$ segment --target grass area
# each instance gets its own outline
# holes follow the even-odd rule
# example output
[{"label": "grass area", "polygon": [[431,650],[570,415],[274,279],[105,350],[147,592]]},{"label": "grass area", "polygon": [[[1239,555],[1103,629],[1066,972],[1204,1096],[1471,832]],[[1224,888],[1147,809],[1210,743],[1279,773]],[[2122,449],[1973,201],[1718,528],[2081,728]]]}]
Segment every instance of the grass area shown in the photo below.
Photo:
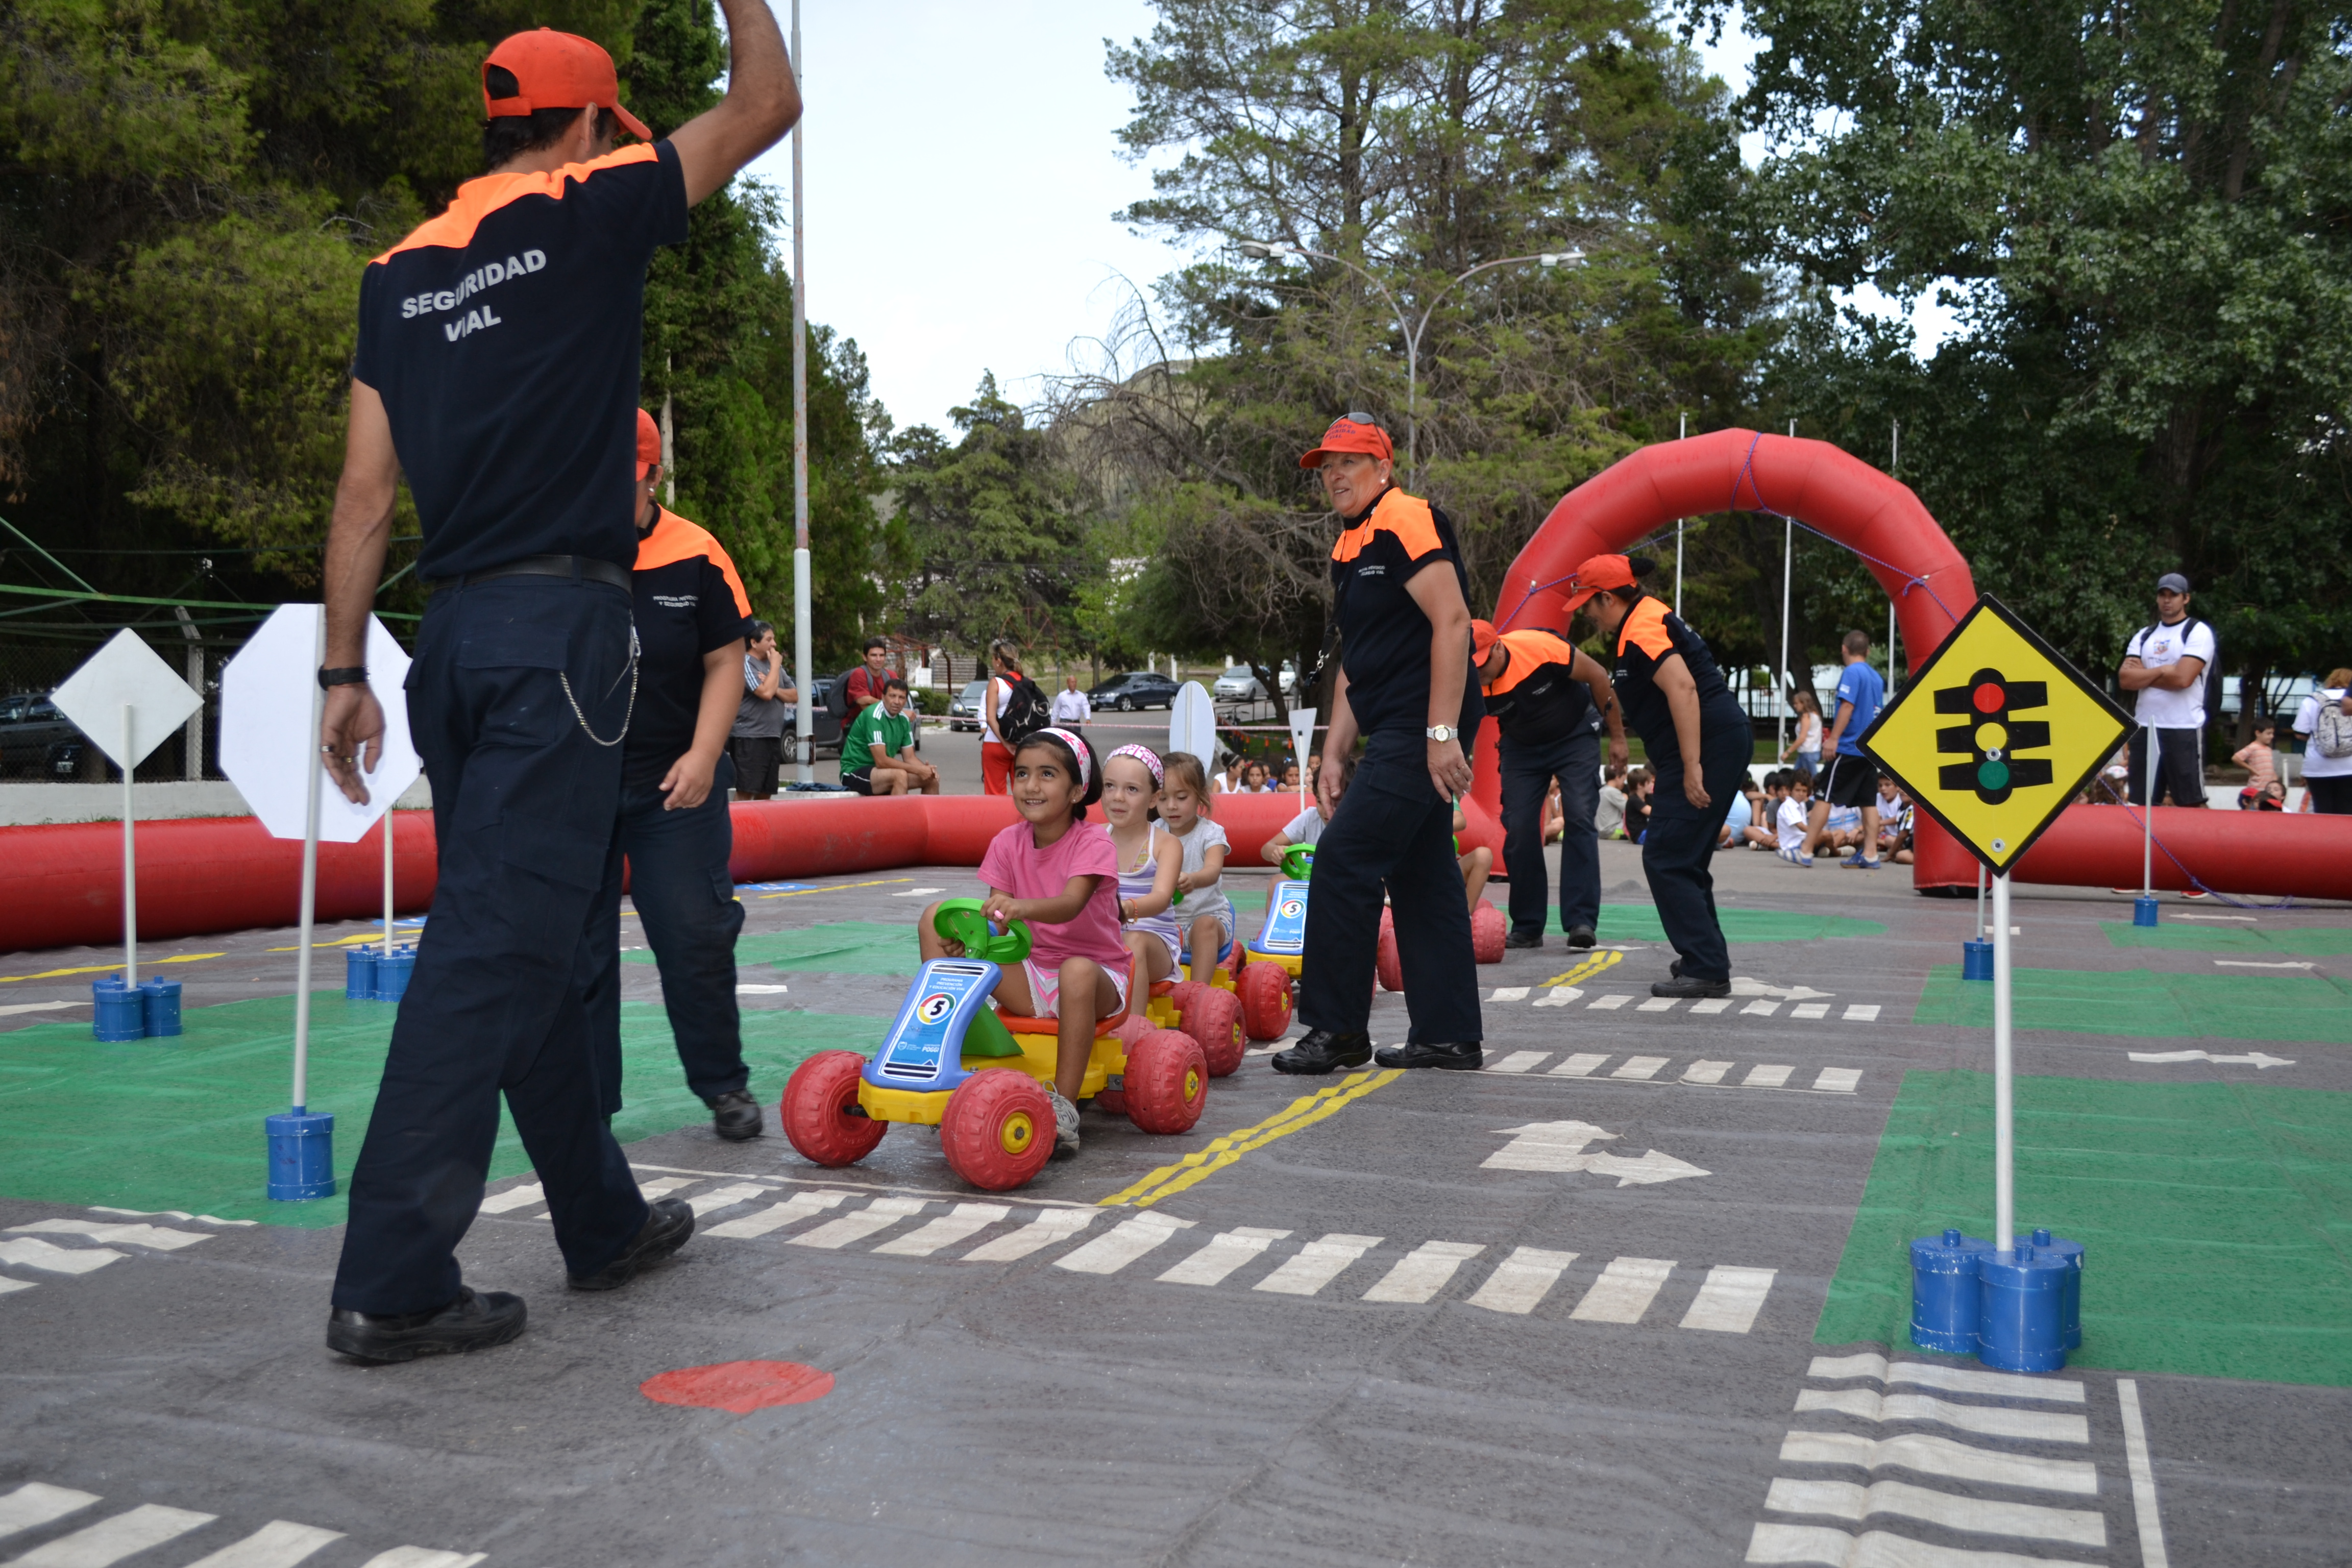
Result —
[{"label": "grass area", "polygon": [[[2078,1366],[2343,1386],[2352,1380],[2352,1095],[2256,1085],[2149,1085],[2059,1078],[2016,1079],[2016,1173],[2020,1230],[2043,1225],[2086,1247]],[[1819,1343],[1908,1342],[1908,1240],[1954,1225],[1980,1237],[1992,1233],[1992,1079],[1980,1072],[1906,1072],[1814,1337]]]},{"label": "grass area", "polygon": [[2100,921],[2111,945],[2120,949],[2157,949],[2242,952],[2259,955],[2331,956],[2352,954],[2352,927],[2313,927],[2272,929],[2200,922],[2167,923],[2145,929],[2122,921]]},{"label": "grass area", "polygon": [[[1838,938],[1864,938],[1884,935],[1887,928],[1881,922],[1851,917],[1807,912],[1721,909],[1717,915],[1727,943],[1735,944],[1772,943]],[[1596,934],[1604,942],[1632,941],[1664,942],[1664,933],[1654,904],[1602,904]],[[1557,934],[1561,930],[1556,900],[1548,912],[1547,930]],[[1507,890],[1497,888],[1494,902],[1507,910]]]},{"label": "grass area", "polygon": [[[322,991],[314,994],[310,1059],[310,1108],[334,1112],[338,1196],[308,1203],[272,1203],[266,1197],[265,1115],[285,1110],[289,1085],[293,997],[261,998],[187,1010],[178,1040],[103,1044],[93,1041],[87,1022],[42,1024],[10,1032],[0,1053],[0,1116],[9,1131],[0,1142],[0,1195],[24,1200],[147,1210],[175,1209],[311,1228],[342,1223],[349,1179],[373,1106],[395,1010]],[[624,1143],[700,1121],[709,1113],[684,1085],[667,1022],[658,1004],[627,1003],[621,1009],[626,1106],[613,1125]],[[820,1048],[870,1050],[878,1045],[887,1019],[746,1009],[742,1038],[756,1092],[772,1103],[792,1067]],[[510,1122],[503,1116],[489,1173],[494,1179],[530,1168]]]},{"label": "grass area", "polygon": [[[2168,1039],[2204,1038],[2266,1043],[2291,1042],[2352,1044],[2352,987],[2326,976],[2294,972],[2252,975],[2174,974],[2141,970],[2105,973],[2019,967],[2012,981],[2016,1026],[2024,1029]],[[1992,985],[1961,981],[1958,965],[1938,965],[1931,972],[1911,1022],[1990,1029],[1992,1023]]]}]

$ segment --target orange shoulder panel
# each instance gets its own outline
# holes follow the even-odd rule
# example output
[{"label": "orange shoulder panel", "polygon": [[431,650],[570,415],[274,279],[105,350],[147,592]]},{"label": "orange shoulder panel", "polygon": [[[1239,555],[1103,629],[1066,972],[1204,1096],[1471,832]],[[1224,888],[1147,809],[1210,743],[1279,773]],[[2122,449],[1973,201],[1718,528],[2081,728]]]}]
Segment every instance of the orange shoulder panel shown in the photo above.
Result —
[{"label": "orange shoulder panel", "polygon": [[1410,559],[1415,560],[1444,546],[1427,500],[1411,496],[1393,487],[1381,497],[1366,521],[1371,529],[1384,529],[1396,535]]},{"label": "orange shoulder panel", "polygon": [[751,614],[748,597],[729,553],[706,529],[660,507],[655,527],[640,542],[635,570],[649,571],[697,556],[707,557],[718,567],[730,586],[739,614],[748,619]]},{"label": "orange shoulder panel", "polygon": [[1503,633],[1497,639],[1511,652],[1503,678],[1488,690],[1490,695],[1502,696],[1547,664],[1558,664],[1573,669],[1574,648],[1549,632],[1531,628]]},{"label": "orange shoulder panel", "polygon": [[1622,654],[1629,643],[1639,647],[1655,661],[1675,651],[1672,638],[1664,625],[1666,606],[1664,601],[1645,596],[1627,616],[1621,627],[1616,651]]},{"label": "orange shoulder panel", "polygon": [[584,163],[571,163],[548,173],[489,174],[464,183],[446,211],[421,225],[398,244],[373,259],[372,266],[406,249],[433,247],[462,249],[470,243],[480,222],[491,213],[527,195],[539,195],[561,200],[569,182],[583,181],[599,170],[658,160],[655,146],[638,143]]}]

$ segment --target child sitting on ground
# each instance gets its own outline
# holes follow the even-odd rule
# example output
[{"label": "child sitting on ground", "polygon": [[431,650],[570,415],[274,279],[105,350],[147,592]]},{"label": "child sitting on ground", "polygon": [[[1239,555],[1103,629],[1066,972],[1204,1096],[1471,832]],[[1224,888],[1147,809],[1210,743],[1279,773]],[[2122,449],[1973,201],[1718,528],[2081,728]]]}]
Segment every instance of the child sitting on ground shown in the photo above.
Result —
[{"label": "child sitting on ground", "polygon": [[[1058,1019],[1056,1068],[1049,1091],[1055,1116],[1056,1159],[1079,1152],[1078,1095],[1089,1063],[1097,1023],[1124,1010],[1129,981],[1129,953],[1118,932],[1117,851],[1107,831],[1084,820],[1087,806],[1099,798],[1102,787],[1085,742],[1067,731],[1047,727],[1019,742],[1011,764],[1010,793],[1022,819],[993,837],[978,870],[988,889],[982,912],[1001,929],[1015,919],[1028,923],[1032,952],[1018,966],[1004,969],[993,994],[1001,1013]],[[938,935],[935,903],[924,910],[918,934],[923,959],[961,955],[961,944]]]},{"label": "child sitting on ground", "polygon": [[1743,777],[1742,787],[1735,791],[1727,812],[1725,822],[1718,829],[1717,851],[1731,848],[1742,843],[1744,831],[1756,819],[1752,783]]},{"label": "child sitting on ground", "polygon": [[1197,757],[1176,751],[1164,756],[1160,813],[1167,830],[1182,848],[1182,861],[1177,889],[1185,896],[1175,910],[1191,958],[1188,978],[1205,982],[1231,951],[1234,925],[1233,910],[1220,884],[1230,844],[1223,829],[1207,816],[1212,804],[1204,768]]},{"label": "child sitting on ground", "polygon": [[1892,776],[1882,775],[1878,784],[1879,838],[1877,850],[1882,858],[1892,856],[1904,834],[1903,820],[1909,805]]},{"label": "child sitting on ground", "polygon": [[[1329,818],[1318,801],[1297,815],[1279,832],[1262,846],[1261,858],[1269,864],[1279,866],[1286,849],[1298,845],[1314,846]],[[1343,796],[1355,771],[1355,758],[1351,756],[1343,761],[1339,786],[1333,795],[1333,809]]]},{"label": "child sitting on ground", "polygon": [[1777,819],[1780,805],[1785,798],[1789,771],[1776,770],[1766,773],[1761,782],[1761,788],[1751,809],[1750,821],[1741,829],[1738,841],[1751,850],[1770,852],[1778,847]]},{"label": "child sitting on ground", "polygon": [[1181,932],[1171,910],[1182,861],[1182,847],[1160,825],[1157,805],[1163,776],[1163,763],[1147,747],[1130,744],[1119,747],[1105,761],[1102,802],[1111,840],[1118,853],[1118,906],[1124,941],[1136,961],[1136,978],[1147,986],[1170,978],[1181,956]]},{"label": "child sitting on ground", "polygon": [[[1489,847],[1475,847],[1458,856],[1457,864],[1464,877],[1468,906],[1474,911],[1477,909],[1492,866],[1493,853]],[[1453,811],[1453,829],[1459,844],[1459,836],[1467,826],[1465,816],[1457,803]]]},{"label": "child sitting on ground", "polygon": [[1599,792],[1593,826],[1596,835],[1603,839],[1623,837],[1625,814],[1628,799],[1628,770],[1624,764],[1611,763],[1604,769],[1602,784]]},{"label": "child sitting on ground", "polygon": [[1804,848],[1808,835],[1811,780],[1800,772],[1782,775],[1786,792],[1775,816],[1779,858],[1801,867],[1811,868],[1814,857]]},{"label": "child sitting on ground", "polygon": [[1626,774],[1622,812],[1622,832],[1625,838],[1639,844],[1647,829],[1650,805],[1654,786],[1652,775],[1646,767],[1634,767]]}]

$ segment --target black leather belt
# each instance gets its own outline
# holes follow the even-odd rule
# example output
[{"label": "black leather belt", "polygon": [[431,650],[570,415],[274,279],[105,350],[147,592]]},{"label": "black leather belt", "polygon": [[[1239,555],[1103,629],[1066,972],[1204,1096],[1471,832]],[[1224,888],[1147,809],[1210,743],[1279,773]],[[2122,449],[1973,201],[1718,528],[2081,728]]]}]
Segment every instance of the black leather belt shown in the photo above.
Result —
[{"label": "black leather belt", "polygon": [[633,588],[631,571],[615,563],[600,559],[552,554],[528,558],[456,577],[436,580],[430,584],[430,591],[436,594],[446,589],[474,585],[499,579],[524,575],[584,579],[603,583],[628,591]]}]

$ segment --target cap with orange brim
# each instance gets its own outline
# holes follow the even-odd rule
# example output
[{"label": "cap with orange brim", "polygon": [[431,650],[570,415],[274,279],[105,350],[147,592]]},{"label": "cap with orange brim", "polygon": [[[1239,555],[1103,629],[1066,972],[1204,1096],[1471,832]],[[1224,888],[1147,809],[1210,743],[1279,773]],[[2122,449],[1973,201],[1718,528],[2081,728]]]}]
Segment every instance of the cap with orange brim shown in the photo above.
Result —
[{"label": "cap with orange brim", "polygon": [[[492,50],[483,64],[483,93],[487,118],[527,116],[543,109],[582,109],[591,105],[612,110],[621,125],[643,142],[655,140],[646,126],[620,104],[615,68],[608,52],[592,39],[543,27],[509,37]],[[519,89],[513,97],[492,98],[488,75],[494,66],[513,75]]]},{"label": "cap with orange brim", "polygon": [[1474,655],[1474,662],[1483,664],[1500,635],[1490,621],[1474,618],[1471,624]]},{"label": "cap with orange brim", "polygon": [[1599,591],[1636,586],[1637,582],[1630,560],[1622,554],[1602,554],[1589,558],[1578,566],[1570,580],[1570,594],[1561,612],[1563,616],[1573,614]]},{"label": "cap with orange brim", "polygon": [[636,477],[642,480],[661,460],[661,437],[657,424],[646,411],[641,408],[637,410],[636,429]]},{"label": "cap with orange brim", "polygon": [[1386,432],[1367,416],[1349,414],[1333,421],[1318,446],[1299,458],[1299,467],[1311,469],[1320,467],[1327,457],[1342,453],[1358,453],[1392,461],[1394,448]]}]

